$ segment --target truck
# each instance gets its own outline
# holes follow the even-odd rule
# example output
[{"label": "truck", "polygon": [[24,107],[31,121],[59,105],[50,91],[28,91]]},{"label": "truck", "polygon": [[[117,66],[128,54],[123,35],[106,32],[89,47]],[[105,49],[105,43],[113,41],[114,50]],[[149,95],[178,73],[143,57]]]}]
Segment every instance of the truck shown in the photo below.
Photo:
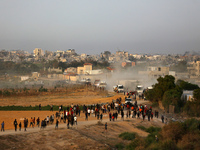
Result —
[{"label": "truck", "polygon": [[116,92],[124,92],[124,86],[122,85],[115,85],[117,86],[113,86],[113,90]]},{"label": "truck", "polygon": [[136,88],[137,95],[140,97],[142,97],[143,93],[144,87],[143,85],[137,85]]},{"label": "truck", "polygon": [[130,98],[126,98],[125,101],[125,105],[130,104],[128,105],[133,105],[133,100]]},{"label": "truck", "polygon": [[105,81],[100,81],[99,85],[97,86],[100,88],[106,89],[107,85]]}]

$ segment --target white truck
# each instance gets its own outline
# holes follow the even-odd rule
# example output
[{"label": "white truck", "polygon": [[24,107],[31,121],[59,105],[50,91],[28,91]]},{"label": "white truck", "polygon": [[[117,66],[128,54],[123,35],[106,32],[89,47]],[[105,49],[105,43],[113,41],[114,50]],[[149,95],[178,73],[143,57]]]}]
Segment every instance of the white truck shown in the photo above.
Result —
[{"label": "white truck", "polygon": [[124,86],[122,85],[115,85],[117,86],[113,86],[113,90],[116,92],[120,92],[118,93],[123,92],[124,92]]},{"label": "white truck", "polygon": [[97,86],[100,88],[106,89],[107,85],[105,81],[100,81],[99,85]]},{"label": "white truck", "polygon": [[137,85],[136,87],[136,91],[138,96],[141,97],[143,93],[144,87],[143,85]]}]

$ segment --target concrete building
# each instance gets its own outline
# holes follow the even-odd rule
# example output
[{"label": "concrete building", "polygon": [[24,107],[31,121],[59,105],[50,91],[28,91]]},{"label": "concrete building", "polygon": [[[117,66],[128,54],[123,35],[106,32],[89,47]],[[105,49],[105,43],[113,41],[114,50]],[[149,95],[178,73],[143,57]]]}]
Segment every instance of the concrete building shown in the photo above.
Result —
[{"label": "concrete building", "polygon": [[182,96],[181,95],[181,100],[186,101],[192,101],[193,99],[193,91],[188,90],[184,90]]},{"label": "concrete building", "polygon": [[44,56],[44,51],[40,48],[36,48],[33,50],[34,56]]},{"label": "concrete building", "polygon": [[148,66],[147,71],[139,71],[138,74],[142,75],[146,75],[145,74],[151,77],[157,78],[161,76],[169,75],[169,67],[149,67]]},{"label": "concrete building", "polygon": [[77,72],[77,68],[73,67],[70,67],[64,70],[64,74],[71,73],[72,73],[76,74]]},{"label": "concrete building", "polygon": [[65,80],[71,81],[75,82],[79,80],[79,76],[77,74],[73,73],[66,73],[68,74],[64,74],[63,77]]},{"label": "concrete building", "polygon": [[68,49],[66,52],[66,53],[71,54],[75,54],[76,53],[74,49]]},{"label": "concrete building", "polygon": [[55,67],[51,68],[50,67],[47,69],[48,68],[44,68],[44,71],[48,70],[47,71],[50,72],[62,73],[62,68],[53,68]]},{"label": "concrete building", "polygon": [[190,77],[191,76],[200,76],[200,61],[194,61],[193,64],[192,62],[190,67],[187,67],[187,69]]},{"label": "concrete building", "polygon": [[32,78],[37,81],[40,76],[40,73],[36,72],[32,72]]},{"label": "concrete building", "polygon": [[162,76],[169,75],[169,67],[148,67],[148,71],[150,71],[149,74],[149,76],[152,76],[158,78],[156,77]]},{"label": "concrete building", "polygon": [[122,62],[121,66],[124,67],[131,67],[135,66],[135,62],[134,62],[128,61],[130,62]]},{"label": "concrete building", "polygon": [[127,58],[128,58],[128,54],[129,56],[128,52],[122,51],[117,51],[116,54],[118,56],[123,56]]},{"label": "concrete building", "polygon": [[92,70],[92,64],[90,63],[85,63],[83,67],[77,67],[77,74],[87,74],[88,71]]}]

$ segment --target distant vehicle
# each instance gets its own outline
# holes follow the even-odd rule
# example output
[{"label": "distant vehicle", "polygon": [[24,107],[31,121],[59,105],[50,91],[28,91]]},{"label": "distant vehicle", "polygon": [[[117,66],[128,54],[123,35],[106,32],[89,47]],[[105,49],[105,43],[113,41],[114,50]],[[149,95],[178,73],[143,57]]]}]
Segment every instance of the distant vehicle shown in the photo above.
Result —
[{"label": "distant vehicle", "polygon": [[113,86],[113,90],[116,92],[124,92],[124,86],[122,85],[116,85],[118,86]]},{"label": "distant vehicle", "polygon": [[137,94],[140,98],[141,97],[143,93],[144,87],[143,85],[137,85],[136,88]]},{"label": "distant vehicle", "polygon": [[100,88],[104,88],[104,90],[107,86],[106,82],[105,81],[101,81],[98,86]]},{"label": "distant vehicle", "polygon": [[91,79],[89,78],[83,78],[84,79],[77,81],[79,82],[77,83],[84,84],[90,85],[91,83]]},{"label": "distant vehicle", "polygon": [[130,98],[126,98],[125,100],[125,104],[133,104],[133,100]]},{"label": "distant vehicle", "polygon": [[99,86],[100,82],[100,80],[95,80],[94,82],[94,86],[97,87]]}]

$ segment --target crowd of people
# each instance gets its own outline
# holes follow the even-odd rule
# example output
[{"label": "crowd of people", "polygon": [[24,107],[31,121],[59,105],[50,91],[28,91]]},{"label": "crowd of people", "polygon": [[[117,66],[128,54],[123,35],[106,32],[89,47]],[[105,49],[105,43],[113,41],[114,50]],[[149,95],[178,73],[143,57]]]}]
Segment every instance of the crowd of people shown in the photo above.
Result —
[{"label": "crowd of people", "polygon": [[[62,122],[67,124],[67,128],[74,125],[74,124],[77,125],[77,117],[80,117],[81,111],[82,108],[82,112],[85,116],[85,120],[87,121],[89,117],[93,116],[98,120],[102,121],[103,119],[104,114],[108,114],[110,122],[111,121],[116,121],[118,118],[119,115],[123,121],[126,115],[126,118],[133,118],[146,120],[145,119],[147,116],[148,121],[153,120],[154,114],[156,118],[160,117],[159,116],[159,112],[155,109],[155,113],[153,113],[152,106],[148,107],[147,105],[141,105],[143,104],[138,105],[136,99],[134,104],[131,103],[123,104],[122,101],[121,97],[115,100],[114,99],[111,103],[101,104],[101,105],[97,103],[97,104],[87,106],[85,105],[81,106],[72,104],[64,110],[62,105],[59,106],[59,110],[53,114],[41,120],[38,116],[38,118],[32,117],[31,117],[29,121],[28,118],[24,118],[23,122],[21,123],[20,121],[19,125],[16,119],[13,121],[14,127],[16,132],[18,127],[21,132],[22,124],[23,123],[24,127],[24,131],[27,131],[28,126],[33,128],[35,127],[39,127],[43,129],[50,124],[54,124],[54,120],[56,120],[55,123],[55,129],[58,129],[58,125]],[[6,123],[2,122],[1,127],[1,131],[5,131],[4,128],[5,124]],[[161,115],[161,119],[164,124],[164,117],[165,116]],[[49,111],[53,111],[53,105],[52,104]],[[39,109],[40,111],[41,109],[41,104]]]}]

